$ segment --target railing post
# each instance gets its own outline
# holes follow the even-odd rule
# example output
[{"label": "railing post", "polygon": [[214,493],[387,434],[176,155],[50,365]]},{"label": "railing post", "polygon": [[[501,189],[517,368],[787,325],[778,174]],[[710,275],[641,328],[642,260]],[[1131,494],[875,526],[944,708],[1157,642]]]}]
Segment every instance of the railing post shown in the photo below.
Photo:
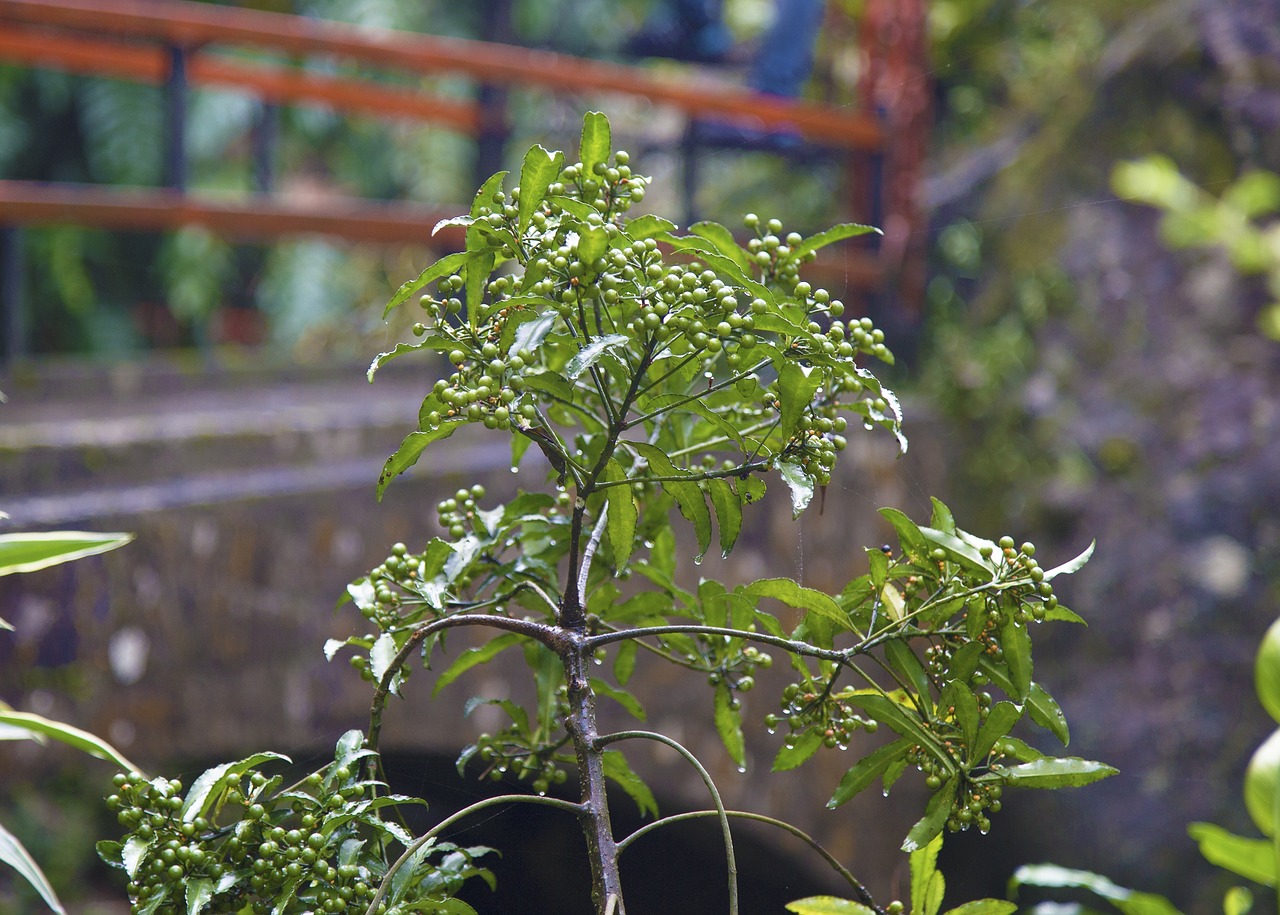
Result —
[{"label": "railing post", "polygon": [[0,313],[3,323],[3,349],[0,353],[0,364],[9,368],[19,359],[27,355],[27,318],[22,300],[24,280],[23,269],[22,234],[19,226],[0,226]]},{"label": "railing post", "polygon": [[185,134],[188,87],[186,67],[186,52],[181,46],[169,46],[170,68],[165,90],[166,114],[166,145],[164,182],[168,187],[185,192],[188,178]]},{"label": "railing post", "polygon": [[262,101],[252,133],[252,152],[254,171],[254,191],[262,196],[268,194],[273,190],[275,174],[275,153],[278,134],[279,118],[279,107],[272,103]]}]

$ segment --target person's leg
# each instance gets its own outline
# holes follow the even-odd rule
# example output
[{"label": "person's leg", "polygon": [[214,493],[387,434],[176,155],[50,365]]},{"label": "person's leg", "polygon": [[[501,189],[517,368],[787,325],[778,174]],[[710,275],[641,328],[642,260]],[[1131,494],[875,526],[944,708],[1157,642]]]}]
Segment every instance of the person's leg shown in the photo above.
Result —
[{"label": "person's leg", "polygon": [[776,0],[774,21],[763,37],[748,77],[748,84],[758,91],[786,97],[799,97],[812,71],[815,44],[823,22],[824,0]]}]

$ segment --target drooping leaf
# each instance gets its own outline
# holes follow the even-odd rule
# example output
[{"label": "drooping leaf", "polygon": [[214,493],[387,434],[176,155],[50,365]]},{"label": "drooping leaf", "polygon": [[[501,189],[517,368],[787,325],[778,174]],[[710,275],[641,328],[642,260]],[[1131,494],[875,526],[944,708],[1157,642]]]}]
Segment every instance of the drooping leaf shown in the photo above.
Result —
[{"label": "drooping leaf", "polygon": [[518,230],[521,234],[528,226],[533,214],[541,204],[551,183],[556,180],[563,168],[564,157],[562,152],[551,153],[538,144],[529,149],[524,158],[520,175],[520,194],[517,221]]},{"label": "drooping leaf", "polygon": [[906,757],[915,742],[908,738],[901,738],[879,748],[861,760],[846,772],[832,797],[826,805],[830,808],[834,808],[846,802],[867,787],[892,764]]},{"label": "drooping leaf", "polygon": [[471,260],[486,252],[480,251],[463,251],[447,255],[426,268],[414,279],[403,284],[392,297],[384,308],[383,315],[384,319],[397,307],[409,299],[415,292],[434,281],[458,272]]},{"label": "drooping leaf", "polygon": [[716,688],[714,706],[714,717],[717,730],[730,757],[740,767],[745,766],[745,744],[741,724],[741,715],[739,710],[732,707],[732,694],[725,683],[721,681]]},{"label": "drooping leaf", "polygon": [[38,865],[18,839],[2,825],[0,825],[0,861],[10,866],[28,883],[36,890],[51,910],[60,915],[66,915],[66,911],[59,900],[52,886]]},{"label": "drooping leaf", "polygon": [[789,740],[777,753],[773,762],[772,771],[776,772],[794,769],[801,765],[814,755],[823,744],[825,738],[822,731],[817,728],[811,728],[793,741]]},{"label": "drooping leaf", "polygon": [[800,465],[788,462],[782,462],[777,469],[790,490],[791,495],[793,516],[798,518],[812,500],[814,492],[814,481]]},{"label": "drooping leaf", "polygon": [[633,640],[627,640],[619,646],[614,662],[613,669],[615,678],[620,685],[625,685],[634,672],[638,651],[638,644]]},{"label": "drooping leaf", "polygon": [[183,822],[192,822],[198,817],[206,815],[216,802],[222,789],[238,780],[251,769],[270,761],[290,762],[289,758],[280,754],[271,752],[260,752],[234,762],[220,764],[204,771],[191,785],[184,800],[181,811]]},{"label": "drooping leaf", "polygon": [[931,839],[928,843],[912,852],[909,859],[911,876],[910,893],[912,908],[912,915],[937,915],[945,889],[945,880],[937,868],[937,858],[942,846],[942,838],[940,834]]},{"label": "drooping leaf", "polygon": [[811,404],[815,393],[821,384],[822,378],[820,372],[813,370],[793,361],[787,361],[779,373],[778,382],[778,395],[781,403],[780,410],[781,416],[780,431],[784,440],[791,437]]},{"label": "drooping leaf", "polygon": [[742,528],[742,503],[739,496],[728,482],[722,479],[709,479],[707,483],[707,492],[715,512],[719,533],[719,543],[723,557],[728,557],[736,542]]},{"label": "drooping leaf", "polygon": [[370,652],[370,670],[376,683],[381,683],[399,651],[394,637],[391,633],[385,632],[375,642]]},{"label": "drooping leaf", "polygon": [[[889,642],[885,647],[886,658],[893,669],[903,676],[916,692],[924,707],[926,714],[931,714],[933,705],[930,693],[931,681],[916,653],[902,640],[896,639]],[[901,605],[897,611],[897,618],[901,619]],[[886,589],[894,587],[890,584],[887,584]],[[897,601],[901,601],[900,594]]]},{"label": "drooping leaf", "polygon": [[998,702],[993,705],[986,720],[979,730],[977,739],[970,745],[970,762],[974,764],[981,762],[992,750],[998,741],[1006,736],[1023,715],[1023,708],[1011,702]]},{"label": "drooping leaf", "polygon": [[636,803],[642,817],[649,816],[658,817],[659,811],[655,797],[646,783],[632,770],[623,753],[610,750],[603,753],[603,762],[604,774],[620,786]]},{"label": "drooping leaf", "polygon": [[622,689],[613,686],[606,681],[592,678],[590,682],[593,689],[600,695],[606,696],[621,705],[627,712],[640,721],[646,720],[647,715],[642,705],[634,695]]},{"label": "drooping leaf", "polygon": [[583,167],[584,174],[588,177],[594,176],[594,165],[606,163],[612,151],[611,128],[608,118],[601,112],[590,111],[584,115],[579,150],[579,157]]},{"label": "drooping leaf", "polygon": [[903,851],[912,852],[925,846],[940,834],[951,812],[959,777],[952,777],[941,786],[931,797],[926,806],[925,814],[912,828],[901,846]]},{"label": "drooping leaf", "polygon": [[[638,513],[634,495],[630,484],[623,483],[606,488],[607,513],[606,524],[615,568],[621,569],[627,562],[633,550]],[[626,474],[616,460],[610,458],[601,476],[603,482],[617,482],[626,480]]]},{"label": "drooping leaf", "polygon": [[1069,744],[1070,737],[1068,724],[1064,713],[1054,698],[1038,683],[1032,682],[1030,691],[1027,698],[1027,709],[1033,721],[1050,731],[1065,746]]},{"label": "drooping leaf", "polygon": [[1197,842],[1202,855],[1211,863],[1265,886],[1276,886],[1277,880],[1275,850],[1272,842],[1266,839],[1256,839],[1239,836],[1213,824],[1200,822],[1189,824],[1188,832],[1192,839]]},{"label": "drooping leaf", "polygon": [[1041,789],[1082,786],[1116,774],[1118,770],[1104,763],[1072,757],[1046,757],[1003,770],[1002,777],[1006,783],[1017,787]]},{"label": "drooping leaf", "polygon": [[704,554],[710,543],[712,526],[710,513],[702,490],[694,482],[684,482],[676,478],[689,476],[688,472],[675,466],[665,452],[659,447],[645,443],[627,442],[628,446],[647,461],[652,472],[662,479],[662,487],[676,502],[681,514],[693,525],[699,549],[699,556]]},{"label": "drooping leaf", "polygon": [[1010,697],[1021,703],[1026,701],[1030,691],[1033,673],[1033,663],[1029,630],[1027,624],[1018,622],[1010,615],[1001,628],[1001,646],[1005,663],[1008,669],[1014,692]]},{"label": "drooping leaf", "polygon": [[913,562],[921,566],[929,559],[930,547],[916,524],[901,511],[891,508],[883,508],[878,512],[894,527],[904,554]]},{"label": "drooping leaf", "polygon": [[87,731],[31,713],[20,712],[0,708],[0,724],[14,726],[45,735],[82,751],[95,758],[110,762],[127,772],[142,771],[108,742]]},{"label": "drooping leaf", "polygon": [[132,541],[135,535],[124,533],[101,533],[70,531],[53,532],[32,532],[0,534],[0,576],[11,574],[32,572],[62,563],[116,549]]},{"label": "drooping leaf", "polygon": [[1169,900],[1154,894],[1136,892],[1119,886],[1107,878],[1091,872],[1066,868],[1051,864],[1022,865],[1015,872],[1009,883],[1009,896],[1015,895],[1018,888],[1025,886],[1085,889],[1111,902],[1128,915],[1182,915]]},{"label": "drooping leaf", "polygon": [[787,911],[801,915],[875,915],[875,911],[864,904],[851,900],[828,896],[815,896],[791,902],[786,905]]},{"label": "drooping leaf", "polygon": [[443,422],[429,431],[421,431],[409,433],[394,454],[387,459],[379,476],[377,487],[377,500],[381,501],[386,488],[395,478],[415,464],[425,449],[432,443],[450,437],[462,423],[458,421]]}]

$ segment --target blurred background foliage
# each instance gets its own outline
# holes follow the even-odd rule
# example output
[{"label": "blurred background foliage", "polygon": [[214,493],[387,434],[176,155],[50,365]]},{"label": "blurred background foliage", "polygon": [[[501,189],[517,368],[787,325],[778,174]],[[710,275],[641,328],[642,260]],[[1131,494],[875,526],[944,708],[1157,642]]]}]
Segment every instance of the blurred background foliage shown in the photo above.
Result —
[{"label": "blurred background foliage", "polygon": [[[1280,0],[931,0],[929,14],[936,119],[923,202],[931,215],[928,294],[897,343],[901,379],[944,446],[947,499],[973,528],[1033,535],[1047,553],[1099,539],[1100,547],[1071,600],[1091,619],[1089,656],[1071,655],[1047,680],[1074,684],[1059,698],[1080,727],[1074,740],[1130,774],[1047,809],[1019,803],[1031,828],[1004,855],[987,854],[994,882],[1007,878],[1007,863],[1046,857],[1107,872],[1124,884],[1167,891],[1192,910],[1208,911],[1221,897],[1182,831],[1188,821],[1208,818],[1239,829],[1245,820],[1233,787],[1267,719],[1247,703],[1250,655],[1280,596],[1280,439],[1280,305]],[[155,238],[60,227],[28,231],[25,256],[38,352],[121,355],[150,346],[258,339],[299,359],[368,356],[367,334],[381,334],[378,307],[418,254],[304,239],[263,249],[229,244],[195,229]],[[160,181],[161,107],[157,89],[4,67],[0,72],[0,176],[151,185]],[[472,141],[444,130],[336,117],[312,108],[281,111],[278,169],[285,192],[322,194],[331,189],[383,198],[461,202],[471,186]],[[804,230],[834,218],[831,176],[759,155],[720,159],[698,205],[711,216],[752,209]],[[650,7],[646,0],[514,0],[511,42],[612,59]],[[233,94],[199,92],[188,122],[193,188],[248,192],[254,184],[247,146],[257,105]],[[489,4],[420,0],[256,0],[255,7],[469,38],[487,35]],[[571,144],[579,114],[566,103],[532,95],[513,107],[513,147],[548,137]],[[814,95],[853,105],[858,61],[848,35],[827,32],[819,45]],[[771,0],[725,0],[726,19],[742,42],[751,42],[771,16]],[[642,171],[675,169],[661,137],[635,136]],[[260,322],[245,332],[210,323],[230,305]],[[440,78],[420,85],[442,94],[466,94],[467,86]],[[164,321],[138,317],[145,302],[163,303]],[[827,0],[856,19],[860,0]],[[1057,816],[1056,836],[1036,827]]]}]

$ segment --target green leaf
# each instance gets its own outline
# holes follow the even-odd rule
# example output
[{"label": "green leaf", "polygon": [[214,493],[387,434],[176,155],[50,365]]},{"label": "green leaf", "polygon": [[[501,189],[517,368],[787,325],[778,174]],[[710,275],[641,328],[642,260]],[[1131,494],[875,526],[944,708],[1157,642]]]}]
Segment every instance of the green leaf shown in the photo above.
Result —
[{"label": "green leaf", "polygon": [[937,858],[942,846],[942,836],[937,834],[925,845],[910,853],[910,872],[911,876],[910,893],[912,905],[912,915],[937,915],[945,889],[945,881],[937,869]]},{"label": "green leaf", "polygon": [[384,308],[383,315],[384,319],[397,307],[409,299],[415,292],[432,282],[455,273],[481,252],[471,251],[463,251],[445,256],[422,271],[418,277],[403,284],[392,297]]},{"label": "green leaf", "polygon": [[34,714],[14,711],[5,708],[0,710],[0,724],[18,727],[45,735],[82,751],[95,758],[113,763],[126,772],[142,771],[110,744],[95,735],[81,729]]},{"label": "green leaf", "polygon": [[647,715],[640,701],[632,694],[622,689],[615,687],[603,680],[593,678],[589,681],[595,692],[613,700],[623,707],[627,712],[640,721],[646,720]]},{"label": "green leaf", "polygon": [[606,164],[612,150],[611,130],[609,120],[603,113],[592,111],[584,114],[579,151],[579,157],[583,167],[583,172],[586,177],[594,177],[594,166],[598,164]]},{"label": "green leaf", "polygon": [[641,240],[673,231],[677,228],[676,224],[664,218],[651,214],[646,214],[627,222],[624,231],[626,237],[632,240]]},{"label": "green leaf", "polygon": [[468,670],[491,660],[504,650],[521,642],[522,637],[515,633],[505,633],[489,640],[480,646],[463,651],[458,657],[439,677],[434,685],[432,695],[434,696]]},{"label": "green leaf", "polygon": [[[920,699],[926,713],[931,715],[933,705],[930,693],[931,682],[922,664],[914,651],[902,640],[896,639],[889,642],[885,647],[886,658],[892,667],[908,681]],[[973,712],[976,717],[976,704]]]},{"label": "green leaf", "polygon": [[1032,682],[1027,699],[1027,709],[1033,721],[1051,732],[1065,746],[1069,744],[1069,727],[1064,713],[1054,698],[1038,683]]},{"label": "green leaf", "polygon": [[546,197],[546,203],[556,206],[577,220],[584,221],[591,215],[598,215],[599,211],[592,205],[581,200],[561,195]]},{"label": "green leaf", "polygon": [[1023,886],[1032,886],[1044,888],[1066,888],[1085,889],[1111,902],[1128,915],[1182,915],[1169,900],[1154,894],[1140,893],[1119,886],[1108,879],[1092,872],[1070,869],[1050,864],[1022,865],[1015,872],[1009,883],[1009,896],[1015,895],[1017,889]]},{"label": "green leaf", "polygon": [[31,572],[62,563],[116,549],[131,541],[135,535],[124,533],[100,533],[69,531],[0,534],[0,576]]},{"label": "green leaf", "polygon": [[580,261],[585,264],[590,264],[603,255],[609,248],[609,237],[602,227],[586,226],[580,230],[577,254]]},{"label": "green leaf", "polygon": [[1275,886],[1277,882],[1275,850],[1272,841],[1265,839],[1255,839],[1239,836],[1210,823],[1191,823],[1188,828],[1188,833],[1198,844],[1202,855],[1211,863],[1265,886]]},{"label": "green leaf", "polygon": [[919,744],[926,747],[932,745],[935,741],[930,732],[925,729],[914,711],[903,707],[877,690],[868,689],[847,691],[841,694],[848,703],[856,706],[902,736],[912,738]]},{"label": "green leaf", "polygon": [[628,344],[631,338],[621,334],[612,334],[596,338],[589,344],[581,349],[568,363],[565,368],[565,373],[569,379],[576,379],[599,360],[609,349]]},{"label": "green leaf", "polygon": [[[710,543],[712,523],[710,514],[703,491],[693,482],[665,480],[661,484],[666,492],[675,500],[682,515],[693,525],[699,548],[699,556],[704,555]],[[627,446],[645,459],[654,473],[662,477],[678,477],[689,476],[688,472],[674,466],[664,450],[656,446],[645,443],[628,442]]]},{"label": "green leaf", "polygon": [[532,320],[520,324],[515,333],[513,341],[509,348],[508,355],[514,355],[522,349],[534,350],[538,347],[555,324],[558,316],[555,311],[549,310],[542,313]]},{"label": "green leaf", "polygon": [[801,915],[875,915],[875,911],[861,903],[851,900],[828,896],[813,896],[786,904],[787,911]]},{"label": "green leaf", "polygon": [[185,887],[186,909],[187,915],[200,915],[212,900],[214,893],[214,886],[212,880],[206,877],[191,878],[185,881]]},{"label": "green leaf", "polygon": [[224,763],[206,770],[191,784],[182,806],[182,818],[184,822],[193,822],[197,817],[206,815],[217,801],[222,789],[232,782],[239,779],[249,770],[258,766],[263,762],[274,761],[290,762],[289,758],[280,754],[271,752],[261,752],[234,762]]},{"label": "green leaf", "polygon": [[927,845],[940,834],[952,809],[958,778],[953,776],[932,795],[926,806],[925,814],[911,829],[901,847],[904,852],[913,852]]},{"label": "green leaf", "polygon": [[627,640],[621,644],[616,655],[613,667],[614,676],[620,685],[625,685],[634,672],[638,650],[638,644],[633,640]]},{"label": "green leaf", "polygon": [[825,738],[822,731],[817,728],[812,728],[805,732],[789,746],[784,743],[776,755],[772,767],[773,772],[785,771],[797,768],[813,756],[823,744]]},{"label": "green leaf", "polygon": [[808,251],[816,250],[839,241],[872,233],[883,234],[880,229],[872,226],[852,223],[842,223],[816,234],[804,240],[792,249],[792,257],[801,256]]},{"label": "green leaf", "polygon": [[790,439],[812,402],[814,395],[822,381],[822,374],[793,361],[787,361],[781,368],[778,379],[778,393],[781,404],[780,409],[781,416],[780,431],[783,439]]},{"label": "green leaf", "polygon": [[541,204],[551,183],[556,180],[563,168],[564,155],[558,151],[553,155],[540,145],[533,145],[525,155],[520,174],[520,197],[518,203],[518,232],[523,233],[528,226],[533,214]]},{"label": "green leaf", "polygon": [[969,571],[975,573],[984,581],[994,580],[995,573],[994,566],[982,557],[977,548],[968,543],[958,535],[949,533],[930,527],[920,527],[919,530],[926,540],[941,548],[947,553],[950,560],[956,562]]},{"label": "green leaf", "polygon": [[1027,624],[1020,624],[1010,615],[1002,626],[1000,641],[1004,659],[1009,671],[1011,684],[1015,688],[1011,697],[1020,703],[1026,701],[1030,691],[1033,671],[1030,634]]},{"label": "green leaf", "polygon": [[121,861],[126,872],[132,879],[136,877],[154,840],[146,840],[135,835],[130,838],[121,849]]},{"label": "green leaf", "polygon": [[501,189],[508,172],[503,170],[497,172],[488,178],[481,186],[474,197],[469,213],[471,218],[480,217],[482,208],[493,207],[493,195]]},{"label": "green leaf", "polygon": [[956,530],[955,520],[949,507],[935,497],[931,497],[932,509],[931,526],[946,533],[955,534]]},{"label": "green leaf", "polygon": [[847,615],[831,597],[823,592],[801,586],[792,579],[783,578],[758,579],[744,587],[742,593],[755,600],[770,598],[779,601],[791,607],[814,613],[847,629],[852,627]]},{"label": "green leaf", "polygon": [[[627,483],[608,487],[605,491],[608,512],[606,522],[615,568],[621,569],[626,564],[632,553],[638,516],[638,511],[631,486]],[[623,481],[627,479],[625,472],[616,460],[610,458],[601,476],[603,482]]]},{"label": "green leaf", "polygon": [[493,246],[476,251],[476,257],[466,264],[464,270],[465,295],[466,309],[469,325],[473,328],[477,327],[479,321],[485,283],[492,271],[496,260]]},{"label": "green leaf", "polygon": [[726,749],[733,761],[740,767],[745,767],[745,744],[741,724],[741,716],[740,711],[732,707],[732,693],[722,681],[716,686],[714,705],[714,717],[716,726]]},{"label": "green leaf", "polygon": [[370,671],[373,676],[375,683],[381,683],[399,651],[394,636],[388,632],[384,632],[375,642],[370,651]]},{"label": "green leaf", "polygon": [[10,866],[37,891],[51,910],[62,915],[66,915],[66,911],[58,899],[53,888],[37,864],[17,838],[2,825],[0,825],[0,861]]},{"label": "green leaf", "polygon": [[954,707],[956,723],[960,730],[965,746],[972,747],[976,743],[980,721],[977,699],[966,684],[956,681],[950,681],[938,702],[944,709],[949,705]]},{"label": "green leaf", "polygon": [[377,482],[377,500],[381,501],[386,488],[395,478],[415,464],[428,445],[451,436],[462,423],[461,421],[443,422],[434,429],[410,433],[403,441],[395,453],[385,463]]},{"label": "green leaf", "polygon": [[747,254],[737,242],[729,229],[718,223],[710,221],[700,221],[689,227],[691,233],[705,239],[711,243],[719,254],[731,260],[746,274],[753,269]]},{"label": "green leaf", "polygon": [[987,898],[968,902],[948,910],[944,915],[1013,915],[1018,909],[1017,904],[1012,902]]},{"label": "green leaf", "polygon": [[807,507],[811,501],[814,493],[814,481],[800,465],[788,462],[782,462],[777,469],[790,490],[792,503],[793,517],[798,517]]},{"label": "green leaf", "polygon": [[883,746],[862,759],[845,773],[834,794],[827,804],[828,808],[834,808],[846,802],[867,787],[894,762],[904,758],[914,745],[914,740],[904,737]]},{"label": "green leaf", "polygon": [[978,733],[978,738],[970,744],[970,765],[977,765],[991,752],[997,742],[1006,736],[1023,715],[1023,708],[1010,702],[998,702],[993,705],[986,719]]},{"label": "green leaf", "polygon": [[719,542],[722,552],[722,557],[728,557],[740,533],[742,525],[742,501],[727,481],[722,479],[712,479],[707,481],[708,491],[711,503],[715,511],[719,532]]},{"label": "green leaf", "polygon": [[922,565],[929,561],[930,548],[919,528],[912,520],[901,511],[891,508],[883,508],[878,511],[894,528],[903,552],[910,560],[918,565]]},{"label": "green leaf", "polygon": [[603,753],[603,767],[605,776],[615,782],[637,803],[641,816],[658,816],[659,810],[653,794],[647,785],[630,767],[623,752],[610,750]]},{"label": "green leaf", "polygon": [[1091,541],[1090,545],[1080,554],[1072,560],[1046,571],[1044,576],[1045,580],[1050,580],[1062,574],[1071,574],[1082,568],[1093,554],[1096,541]]},{"label": "green leaf", "polygon": [[713,242],[698,236],[677,236],[667,233],[661,238],[678,250],[691,250],[697,252],[697,256],[709,269],[728,277],[735,284],[745,289],[750,295],[770,303],[774,301],[773,294],[769,289],[742,270],[734,258],[722,255]]},{"label": "green leaf", "polygon": [[1003,770],[1001,774],[1003,781],[1012,786],[1038,789],[1082,786],[1116,774],[1118,770],[1104,763],[1071,757],[1056,758],[1046,757]]}]

